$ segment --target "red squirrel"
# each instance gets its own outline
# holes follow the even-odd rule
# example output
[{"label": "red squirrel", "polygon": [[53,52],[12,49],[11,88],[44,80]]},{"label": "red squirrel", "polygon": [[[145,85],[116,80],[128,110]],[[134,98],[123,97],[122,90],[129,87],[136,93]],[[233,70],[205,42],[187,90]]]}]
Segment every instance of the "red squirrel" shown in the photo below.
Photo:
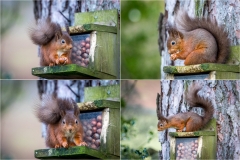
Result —
[{"label": "red squirrel", "polygon": [[167,45],[168,51],[171,56],[171,60],[175,61],[176,59],[180,59],[185,60],[184,63],[186,65],[190,65],[206,63],[225,63],[229,57],[230,49],[230,43],[227,32],[225,32],[223,27],[218,25],[216,21],[214,21],[209,18],[191,18],[186,12],[177,12],[176,25],[174,26],[169,25],[167,29],[169,34],[169,37],[167,41]]},{"label": "red squirrel", "polygon": [[[158,123],[157,128],[158,126],[158,131],[162,131],[169,128],[176,128],[177,132],[182,132],[185,127],[186,127],[186,132],[190,132],[199,130],[203,127],[209,122],[213,115],[214,109],[212,103],[208,100],[205,99],[201,97],[197,94],[201,88],[202,87],[197,84],[193,84],[189,89],[187,93],[185,98],[190,107],[199,107],[204,108],[205,112],[204,116],[201,116],[193,112],[188,112],[180,113],[168,117],[164,117],[159,111],[157,111],[158,117]],[[158,93],[157,100],[157,106],[159,106],[159,95]]]},{"label": "red squirrel", "polygon": [[83,128],[79,118],[79,114],[80,112],[78,107],[75,101],[72,99],[54,98],[50,96],[46,96],[42,101],[42,105],[37,105],[36,108],[36,115],[40,121],[47,125],[47,132],[45,140],[46,144],[47,147],[52,148],[60,148],[62,147],[67,148],[73,146],[84,146],[88,145],[83,141]]},{"label": "red squirrel", "polygon": [[31,28],[30,31],[30,37],[34,44],[39,45],[40,45],[40,65],[43,66],[51,66],[60,65],[71,64],[71,60],[72,40],[68,32],[62,31],[62,30],[59,24],[51,22],[50,18],[46,19],[48,20],[43,20],[39,22],[38,26],[35,27],[37,28]]}]

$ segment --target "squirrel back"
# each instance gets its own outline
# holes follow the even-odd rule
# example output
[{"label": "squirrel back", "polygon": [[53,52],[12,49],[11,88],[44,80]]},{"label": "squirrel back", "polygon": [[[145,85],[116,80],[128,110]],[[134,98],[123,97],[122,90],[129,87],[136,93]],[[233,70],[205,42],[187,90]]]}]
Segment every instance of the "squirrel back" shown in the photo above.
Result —
[{"label": "squirrel back", "polygon": [[[179,131],[181,132],[186,127],[186,132],[195,131],[200,129],[203,127],[209,122],[213,115],[214,109],[212,103],[208,100],[205,99],[197,94],[201,88],[202,87],[196,84],[192,84],[194,85],[190,86],[185,98],[190,107],[198,107],[203,108],[205,112],[204,116],[201,116],[193,112],[188,112],[180,113],[167,117],[163,116],[159,110],[157,110],[157,114],[159,122],[158,123],[158,131],[161,131],[170,128],[176,128],[178,132]],[[157,106],[159,106],[159,94],[157,97]]]},{"label": "squirrel back", "polygon": [[[225,63],[229,57],[230,49],[230,43],[227,32],[225,32],[223,27],[218,25],[216,21],[209,18],[191,18],[186,12],[178,11],[176,19],[176,26],[169,25],[168,31],[171,39],[168,43],[168,48],[173,47],[171,43],[173,38],[171,37],[180,37],[185,41],[177,45],[186,45],[182,48],[177,51],[181,52],[185,51],[182,55],[176,56],[171,57],[172,60],[179,59],[186,59],[186,65],[191,64],[195,64],[191,59],[199,63]],[[195,55],[190,55],[189,60],[187,60],[187,55],[186,51],[189,54],[197,48]],[[193,46],[191,51],[190,46],[193,45],[194,41],[198,41],[200,43]],[[189,40],[190,41],[186,41],[185,36],[188,36]],[[203,60],[200,54],[204,53]],[[205,33],[209,32],[210,34]],[[197,52],[199,55],[196,55]],[[208,53],[205,52],[212,52]],[[169,53],[172,54],[174,53]]]}]

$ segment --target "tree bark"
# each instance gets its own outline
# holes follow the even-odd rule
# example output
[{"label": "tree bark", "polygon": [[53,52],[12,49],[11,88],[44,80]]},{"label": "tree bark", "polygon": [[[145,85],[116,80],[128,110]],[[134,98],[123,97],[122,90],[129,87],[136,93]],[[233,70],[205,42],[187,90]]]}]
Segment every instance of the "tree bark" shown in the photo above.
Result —
[{"label": "tree bark", "polygon": [[63,26],[65,25],[66,21],[67,21],[70,26],[75,24],[74,23],[74,13],[77,12],[85,12],[103,10],[118,9],[118,10],[120,14],[120,0],[60,0],[62,1],[56,0],[47,1],[45,0],[40,0],[38,1],[34,1],[34,10],[35,20],[38,21],[39,19],[46,18],[50,16],[51,16],[53,21],[58,23]]},{"label": "tree bark", "polygon": [[[214,116],[217,120],[217,151],[216,155],[217,159],[238,159],[240,156],[240,107],[239,109],[240,103],[240,80],[234,81],[213,81],[201,80],[195,82],[200,83],[200,85],[204,87],[200,90],[199,95],[207,99],[211,100],[215,109]],[[176,114],[180,112],[186,112],[190,110],[184,99],[184,93],[186,88],[191,85],[194,81],[190,80],[176,80],[172,81],[168,80],[161,80],[161,90],[159,104],[160,104],[158,112],[159,110],[164,116],[168,116]],[[174,129],[168,129],[159,133],[159,140],[163,149],[160,153],[160,159],[170,159],[170,148],[169,137],[168,133],[176,130]],[[202,115],[201,109],[195,109],[191,110],[201,115]]]}]

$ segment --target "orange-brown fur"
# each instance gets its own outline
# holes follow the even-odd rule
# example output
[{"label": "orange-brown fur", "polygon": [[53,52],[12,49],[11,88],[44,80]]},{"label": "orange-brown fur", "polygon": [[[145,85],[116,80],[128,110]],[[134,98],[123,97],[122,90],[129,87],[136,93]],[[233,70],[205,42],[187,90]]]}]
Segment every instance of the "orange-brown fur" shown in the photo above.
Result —
[{"label": "orange-brown fur", "polygon": [[209,19],[203,18],[191,18],[185,13],[179,13],[180,15],[177,20],[177,27],[169,26],[168,30],[169,36],[167,41],[167,45],[168,51],[171,56],[171,60],[181,59],[185,60],[184,65],[189,65],[205,63],[224,63],[227,61],[230,51],[230,43],[226,33],[223,28],[213,21]]},{"label": "orange-brown fur", "polygon": [[82,125],[78,116],[79,114],[79,109],[76,103],[71,99],[67,99],[51,98],[48,97],[43,99],[43,106],[38,106],[36,109],[36,114],[40,121],[46,124],[47,126],[46,143],[47,147],[54,148],[58,148],[62,147],[66,148],[74,146],[78,146],[85,145],[87,144],[83,141],[83,130]]},{"label": "orange-brown fur", "polygon": [[71,57],[70,59],[72,47],[72,40],[68,32],[66,32],[62,31],[60,26],[57,24],[50,21],[50,19],[45,20],[47,21],[43,21],[39,23],[39,26],[30,30],[30,36],[34,44],[40,45],[40,65],[43,66],[51,66],[60,65],[71,64]]},{"label": "orange-brown fur", "polygon": [[178,132],[182,132],[185,127],[186,127],[186,132],[196,131],[200,129],[206,125],[209,121],[212,118],[214,109],[210,101],[204,99],[198,95],[197,94],[201,87],[195,84],[190,87],[190,88],[186,96],[186,100],[191,107],[200,107],[204,109],[205,110],[205,114],[203,117],[195,113],[191,112],[178,113],[178,114],[167,117],[165,117],[160,113],[158,113],[158,120],[159,118],[158,125],[158,131],[162,131],[169,128],[175,128]]}]

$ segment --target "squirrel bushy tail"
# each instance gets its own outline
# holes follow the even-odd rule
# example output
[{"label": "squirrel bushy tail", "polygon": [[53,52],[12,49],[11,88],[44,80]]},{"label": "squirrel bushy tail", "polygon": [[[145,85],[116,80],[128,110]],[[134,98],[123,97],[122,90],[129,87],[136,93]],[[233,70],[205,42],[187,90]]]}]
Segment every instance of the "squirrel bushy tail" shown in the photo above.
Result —
[{"label": "squirrel bushy tail", "polygon": [[47,95],[43,97],[41,104],[40,104],[35,107],[35,111],[36,115],[40,121],[46,124],[54,124],[58,123],[62,116],[65,115],[67,110],[72,111],[74,111],[74,114],[77,116],[79,114],[79,110],[77,105],[76,102],[73,101],[73,99],[69,99],[55,98],[54,97],[50,95]]},{"label": "squirrel bushy tail", "polygon": [[206,125],[212,117],[213,115],[214,109],[212,103],[208,100],[207,100],[202,97],[201,97],[197,94],[202,87],[198,84],[195,84],[195,83],[191,86],[189,86],[189,89],[187,93],[185,98],[190,107],[198,107],[203,108],[205,112],[203,117],[202,118],[203,122],[201,127],[200,128]]},{"label": "squirrel bushy tail", "polygon": [[228,35],[226,32],[222,32],[225,30],[224,29],[222,26],[218,26],[216,20],[212,20],[209,18],[192,18],[185,12],[180,12],[180,11],[176,14],[178,14],[177,19],[177,23],[178,29],[188,32],[196,29],[201,28],[206,30],[212,34],[216,40],[217,45],[218,49],[217,63],[225,63],[228,58],[230,51],[230,40],[228,39]]},{"label": "squirrel bushy tail", "polygon": [[51,19],[49,18],[46,20],[41,20],[36,27],[37,28],[30,28],[29,32],[30,34],[31,40],[32,40],[34,44],[39,45],[45,45],[49,43],[54,37],[56,32],[61,32],[61,28],[59,24],[51,22]]}]

